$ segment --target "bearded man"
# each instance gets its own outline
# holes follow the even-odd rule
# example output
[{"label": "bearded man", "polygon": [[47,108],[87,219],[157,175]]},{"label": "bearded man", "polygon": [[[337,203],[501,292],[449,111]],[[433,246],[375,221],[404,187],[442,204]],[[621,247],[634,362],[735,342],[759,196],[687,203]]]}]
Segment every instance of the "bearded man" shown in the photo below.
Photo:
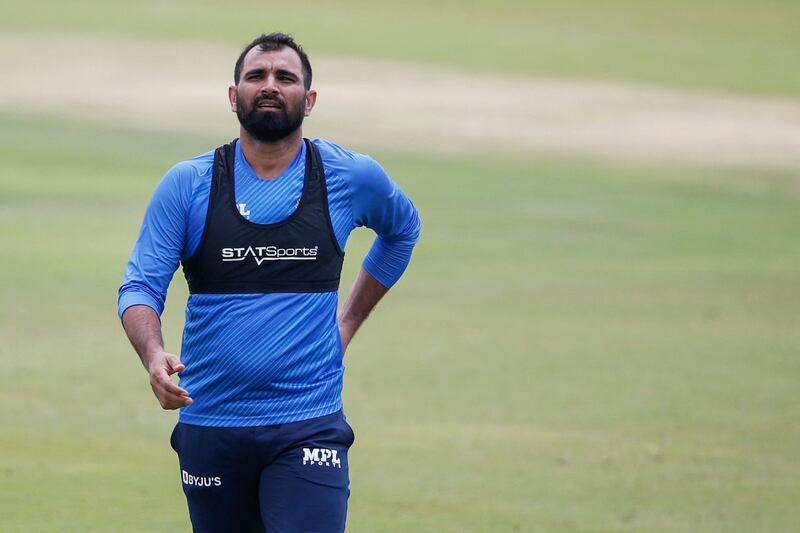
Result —
[{"label": "bearded man", "polygon": [[[314,107],[317,92],[311,88],[312,70],[307,55],[289,34],[260,35],[243,50],[234,67],[234,83],[227,94],[241,126],[238,140],[171,167],[155,190],[119,289],[118,312],[128,336],[150,377],[151,388],[164,410],[181,409],[170,441],[179,458],[181,480],[195,532],[343,532],[349,493],[348,451],[355,437],[342,412],[343,355],[354,334],[376,304],[405,271],[422,225],[413,204],[375,160],[322,139],[303,139],[302,124]],[[180,261],[190,290],[180,356],[164,350],[160,319],[170,281]],[[337,316],[339,278],[348,234],[358,226],[370,227],[377,235],[341,311]],[[169,377],[176,372],[181,380],[176,384]]]}]

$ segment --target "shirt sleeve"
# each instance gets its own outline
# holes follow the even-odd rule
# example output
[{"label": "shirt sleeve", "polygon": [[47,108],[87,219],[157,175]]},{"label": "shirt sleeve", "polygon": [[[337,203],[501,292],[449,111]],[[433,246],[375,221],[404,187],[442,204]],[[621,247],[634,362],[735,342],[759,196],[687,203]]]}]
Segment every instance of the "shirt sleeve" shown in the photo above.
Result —
[{"label": "shirt sleeve", "polygon": [[388,288],[392,287],[402,275],[410,260],[413,249],[419,238],[421,227],[421,222],[417,209],[409,198],[376,161],[366,156],[361,155],[356,160],[356,169],[349,176],[352,207],[355,225],[368,227],[378,234],[363,262],[363,267],[384,286]]},{"label": "shirt sleeve", "polygon": [[118,295],[118,314],[121,318],[125,310],[134,305],[147,305],[161,315],[164,308],[168,286],[177,267],[185,244],[187,229],[187,218],[192,192],[192,176],[195,172],[191,165],[179,164],[168,171],[155,190],[145,213],[138,237],[128,261]]}]

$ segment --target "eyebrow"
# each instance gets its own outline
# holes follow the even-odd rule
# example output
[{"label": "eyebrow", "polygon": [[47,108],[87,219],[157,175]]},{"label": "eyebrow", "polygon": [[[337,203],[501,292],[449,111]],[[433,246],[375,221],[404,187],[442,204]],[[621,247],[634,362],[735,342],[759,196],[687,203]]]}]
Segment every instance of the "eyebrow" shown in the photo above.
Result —
[{"label": "eyebrow", "polygon": [[[289,75],[295,78],[299,79],[299,75],[296,73],[290,70],[280,68],[275,70],[276,75]],[[267,70],[263,68],[254,68],[245,72],[243,76],[247,77],[253,74],[262,74]]]}]

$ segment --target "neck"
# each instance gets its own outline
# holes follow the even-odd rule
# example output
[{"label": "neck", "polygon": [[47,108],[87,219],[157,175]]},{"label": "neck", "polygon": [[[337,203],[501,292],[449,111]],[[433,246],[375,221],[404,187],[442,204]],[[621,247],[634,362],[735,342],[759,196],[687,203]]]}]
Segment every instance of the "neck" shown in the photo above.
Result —
[{"label": "neck", "polygon": [[240,128],[240,143],[244,156],[259,178],[268,179],[276,179],[281,173],[294,159],[300,149],[302,141],[302,128],[298,128],[295,132],[284,138],[274,142],[263,142],[251,136],[244,128]]}]

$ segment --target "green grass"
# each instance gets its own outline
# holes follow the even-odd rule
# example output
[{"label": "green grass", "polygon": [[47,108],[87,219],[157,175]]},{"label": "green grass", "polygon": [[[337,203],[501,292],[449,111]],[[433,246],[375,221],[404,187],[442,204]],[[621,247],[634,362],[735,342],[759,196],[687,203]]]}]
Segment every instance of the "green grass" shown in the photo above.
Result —
[{"label": "green grass", "polygon": [[240,0],[226,2],[223,9],[218,2],[141,0],[133,10],[128,3],[88,0],[73,2],[42,1],[34,8],[19,2],[4,7],[0,29],[40,32],[56,46],[60,33],[69,32],[151,39],[212,41],[242,45],[260,32],[280,29],[293,32],[314,56],[321,52],[420,61],[459,66],[479,73],[510,72],[526,75],[585,77],[800,97],[800,4],[790,0],[736,0],[723,2],[598,0],[467,2],[448,0],[437,2],[366,2],[362,1],[285,3],[279,7]]},{"label": "green grass", "polygon": [[[351,453],[352,494],[348,532],[603,532],[792,531],[800,518],[800,425],[800,358],[800,242],[800,172],[556,159],[501,161],[492,156],[462,160],[384,153],[375,155],[414,199],[424,219],[423,237],[408,272],[359,334],[346,358],[345,406],[358,437]],[[229,140],[102,126],[91,116],[83,123],[40,116],[34,109],[0,113],[0,352],[0,530],[12,532],[63,531],[189,531],[175,457],[167,442],[176,414],[161,412],[116,318],[116,291],[149,194],[168,166]],[[800,94],[800,5],[790,1],[670,2],[649,1],[441,3],[308,2],[272,8],[265,4],[142,0],[133,7],[94,0],[67,2],[4,5],[0,31],[34,33],[53,41],[53,56],[30,61],[58,61],[58,37],[66,33],[137,39],[207,41],[240,45],[261,30],[292,30],[312,54],[335,53],[442,64],[472,71],[621,80],[796,97]],[[178,273],[163,316],[167,347],[178,350],[186,291]],[[372,236],[364,230],[351,239],[342,287],[348,289]]]},{"label": "green grass", "polygon": [[[418,204],[424,220],[423,238],[408,272],[356,338],[347,357],[345,406],[358,437],[351,453],[352,491],[349,532],[619,531],[790,531],[800,518],[796,503],[800,497],[799,361],[800,259],[797,174],[613,165],[599,161],[537,160],[529,163],[402,156],[375,154]],[[136,356],[128,346],[115,314],[116,291],[148,197],[159,176],[176,160],[191,156],[227,139],[173,137],[145,132],[0,114],[0,299],[0,486],[0,518],[3,531],[189,531],[174,455],[166,441],[176,416],[159,410]],[[176,278],[164,318],[167,347],[178,349],[185,290]],[[350,242],[343,288],[347,289],[371,236],[361,231]]]}]

